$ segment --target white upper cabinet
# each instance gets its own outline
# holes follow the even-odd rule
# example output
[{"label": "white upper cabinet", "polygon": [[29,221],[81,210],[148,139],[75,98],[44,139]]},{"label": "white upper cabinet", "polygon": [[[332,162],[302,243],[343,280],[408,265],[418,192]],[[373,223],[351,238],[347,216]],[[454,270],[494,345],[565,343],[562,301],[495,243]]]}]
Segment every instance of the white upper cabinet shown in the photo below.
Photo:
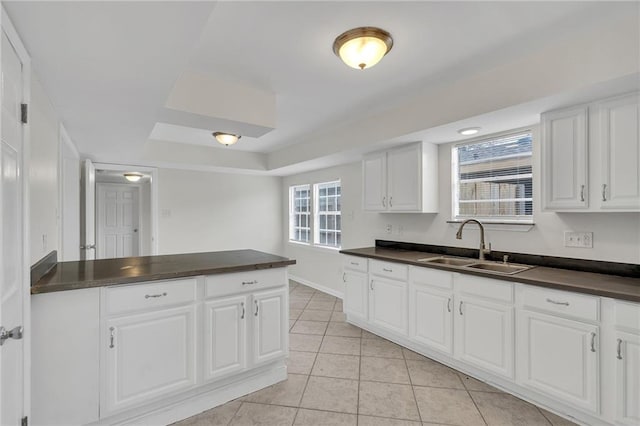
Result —
[{"label": "white upper cabinet", "polygon": [[588,207],[588,184],[587,173],[588,151],[587,126],[588,118],[587,107],[581,107],[545,113],[542,118],[543,135],[542,154],[542,176],[544,192],[544,208],[552,210],[575,209],[584,209]]},{"label": "white upper cabinet", "polygon": [[363,209],[369,211],[392,212],[409,212],[438,213],[438,153],[436,145],[422,142],[366,156],[363,161]]},{"label": "white upper cabinet", "polygon": [[639,94],[636,93],[601,102],[597,105],[599,130],[598,134],[601,160],[601,181],[599,203],[600,209],[611,209],[640,210],[640,140],[639,136],[640,114]]}]

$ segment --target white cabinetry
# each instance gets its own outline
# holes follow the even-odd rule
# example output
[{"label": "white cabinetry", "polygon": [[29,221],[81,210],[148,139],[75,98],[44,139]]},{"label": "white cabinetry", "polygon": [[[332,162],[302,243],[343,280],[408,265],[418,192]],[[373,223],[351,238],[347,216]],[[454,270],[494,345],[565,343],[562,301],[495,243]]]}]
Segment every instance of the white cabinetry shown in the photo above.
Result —
[{"label": "white cabinetry", "polygon": [[438,209],[438,158],[437,146],[422,142],[368,155],[363,160],[363,209],[369,211],[392,212],[413,212],[436,213]]},{"label": "white cabinetry", "polygon": [[369,296],[367,270],[368,272],[368,260],[364,258],[360,258],[351,256],[343,256],[343,263],[344,305],[344,312],[351,317],[357,320],[367,321],[368,317]]},{"label": "white cabinetry", "polygon": [[248,298],[244,296],[237,296],[204,302],[204,357],[205,361],[204,380],[208,381],[244,370],[247,366],[246,353],[247,320]]},{"label": "white cabinetry", "polygon": [[616,425],[635,426],[640,425],[640,305],[631,303],[616,301],[614,310],[615,310],[615,358],[615,390],[614,394],[616,403],[615,412]]},{"label": "white cabinetry", "polygon": [[369,318],[371,323],[388,330],[401,335],[408,335],[408,324],[407,311],[408,303],[407,266],[372,260],[370,263],[370,275]]},{"label": "white cabinetry", "polygon": [[288,355],[288,297],[287,299],[288,292],[286,288],[255,293],[252,297],[254,310],[253,315],[254,320],[253,323],[253,365],[256,366]]}]

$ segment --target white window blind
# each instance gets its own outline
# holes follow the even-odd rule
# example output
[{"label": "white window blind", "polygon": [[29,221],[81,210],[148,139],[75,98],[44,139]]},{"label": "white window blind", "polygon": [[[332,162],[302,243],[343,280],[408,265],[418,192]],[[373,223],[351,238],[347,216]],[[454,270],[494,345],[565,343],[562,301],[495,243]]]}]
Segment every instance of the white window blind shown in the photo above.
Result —
[{"label": "white window blind", "polygon": [[452,153],[454,188],[454,219],[481,218],[486,220],[524,222],[531,222],[533,213],[532,190],[532,139],[530,131],[521,133],[455,146]]},{"label": "white window blind", "polygon": [[311,192],[310,185],[290,186],[290,212],[289,216],[290,220],[290,228],[289,237],[291,241],[309,243],[311,235]]},{"label": "white window blind", "polygon": [[330,247],[341,247],[341,184],[339,180],[332,182],[322,183],[314,185],[316,197],[315,233],[314,238],[315,244]]}]

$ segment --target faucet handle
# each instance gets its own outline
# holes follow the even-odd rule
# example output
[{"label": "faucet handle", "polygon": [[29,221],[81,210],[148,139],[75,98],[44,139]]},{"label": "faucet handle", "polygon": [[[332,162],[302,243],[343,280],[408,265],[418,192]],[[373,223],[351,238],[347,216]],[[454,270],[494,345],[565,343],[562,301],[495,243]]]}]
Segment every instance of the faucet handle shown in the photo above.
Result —
[{"label": "faucet handle", "polygon": [[509,255],[503,255],[503,263],[506,264],[508,263]]}]

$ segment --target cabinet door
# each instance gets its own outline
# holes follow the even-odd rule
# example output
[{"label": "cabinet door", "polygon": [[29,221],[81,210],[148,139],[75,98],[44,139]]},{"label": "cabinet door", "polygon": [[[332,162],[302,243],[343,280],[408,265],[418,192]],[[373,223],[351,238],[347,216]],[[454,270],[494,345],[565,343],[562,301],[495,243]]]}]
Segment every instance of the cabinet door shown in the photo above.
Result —
[{"label": "cabinet door", "polygon": [[455,311],[455,317],[456,355],[459,359],[484,369],[509,378],[513,378],[514,352],[514,325],[513,310],[512,306],[488,302],[469,297],[461,297],[456,300]]},{"label": "cabinet door", "polygon": [[543,129],[542,152],[542,172],[544,208],[550,210],[560,210],[583,209],[588,208],[587,151],[587,108],[576,108],[552,112],[544,114],[542,121]]},{"label": "cabinet door", "polygon": [[106,328],[103,338],[104,369],[103,384],[105,388],[102,397],[101,416],[164,396],[182,391],[196,385],[196,341],[195,337],[196,323],[196,307],[191,305],[177,308],[168,309],[142,314],[126,316],[106,321]]},{"label": "cabinet door", "polygon": [[640,139],[639,135],[640,113],[639,97],[637,93],[629,96],[614,99],[599,104],[599,142],[602,165],[602,180],[600,190],[599,204],[602,209],[609,209],[640,210]]},{"label": "cabinet door", "polygon": [[421,189],[422,173],[421,169],[422,163],[422,155],[420,145],[416,145],[408,147],[395,149],[388,151],[387,160],[387,181],[388,211],[422,211]]},{"label": "cabinet door", "polygon": [[409,334],[412,339],[427,346],[451,355],[453,351],[452,337],[453,335],[452,325],[453,317],[453,293],[440,291],[425,285],[414,283],[410,283],[409,330]]},{"label": "cabinet door", "polygon": [[598,326],[525,310],[520,310],[518,322],[518,345],[519,355],[518,380],[522,385],[542,392],[549,396],[586,410],[597,413],[598,409],[598,391],[599,363],[598,348]]},{"label": "cabinet door", "polygon": [[343,274],[343,279],[345,287],[344,293],[345,297],[344,302],[344,312],[350,317],[361,320],[367,321],[368,317],[368,306],[369,298],[367,274],[345,270]]},{"label": "cabinet door", "polygon": [[205,321],[204,334],[204,377],[206,381],[212,380],[246,369],[246,336],[247,300],[246,296],[239,296],[204,302],[204,317]]},{"label": "cabinet door", "polygon": [[408,335],[407,294],[408,291],[406,282],[380,278],[373,276],[370,281],[370,321],[376,325],[402,335]]},{"label": "cabinet door", "polygon": [[260,292],[253,295],[252,315],[254,319],[253,324],[253,331],[254,335],[253,344],[253,363],[254,365],[268,362],[286,356],[288,352],[288,302],[287,298],[288,290],[282,289]]},{"label": "cabinet door", "polygon": [[387,207],[387,159],[386,152],[369,155],[365,157],[362,164],[363,172],[363,210],[374,211],[385,211]]},{"label": "cabinet door", "polygon": [[616,400],[617,404],[616,423],[623,425],[632,425],[636,426],[640,424],[640,336],[621,332],[616,332],[616,362],[617,366],[616,371]]}]

